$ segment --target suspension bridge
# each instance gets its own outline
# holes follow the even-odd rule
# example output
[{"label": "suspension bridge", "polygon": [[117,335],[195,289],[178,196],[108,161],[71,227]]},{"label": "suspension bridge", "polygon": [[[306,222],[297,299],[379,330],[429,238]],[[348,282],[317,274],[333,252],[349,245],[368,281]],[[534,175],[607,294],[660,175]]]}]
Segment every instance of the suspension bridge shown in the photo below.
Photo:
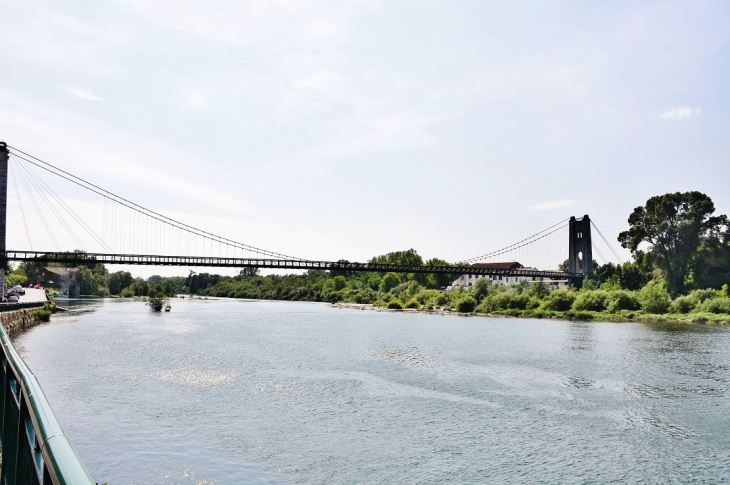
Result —
[{"label": "suspension bridge", "polygon": [[[367,271],[375,272],[430,273],[455,275],[510,276],[530,277],[534,280],[549,279],[565,279],[578,285],[586,275],[592,274],[593,248],[591,230],[595,225],[588,216],[566,219],[506,247],[450,265],[402,265],[352,262],[344,260],[321,261],[292,256],[220,236],[147,208],[10,145],[0,142],[0,256],[7,262],[62,263],[66,265],[88,264],[178,266],[189,267]],[[13,214],[20,218],[27,245],[26,249],[10,249],[6,247],[8,202],[13,204]],[[39,231],[53,248],[33,249],[33,239],[37,240]],[[525,263],[514,269],[504,269],[493,263],[507,260]],[[72,208],[73,202],[91,198],[94,209]],[[69,188],[82,192],[75,197],[62,197],[58,192],[67,193]],[[568,267],[558,271],[558,264],[568,259]],[[64,247],[64,238],[73,248]]]}]

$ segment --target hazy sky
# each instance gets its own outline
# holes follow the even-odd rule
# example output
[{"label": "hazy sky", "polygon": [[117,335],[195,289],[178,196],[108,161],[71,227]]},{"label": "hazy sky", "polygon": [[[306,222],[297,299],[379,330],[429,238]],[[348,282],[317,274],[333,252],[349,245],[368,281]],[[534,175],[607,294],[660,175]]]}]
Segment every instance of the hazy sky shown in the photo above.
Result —
[{"label": "hazy sky", "polygon": [[[701,190],[712,196],[719,213],[730,213],[730,38],[730,3],[723,1],[530,2],[324,1],[167,1],[141,0],[50,2],[0,0],[2,68],[0,78],[0,139],[148,207],[245,243],[312,259],[365,260],[376,254],[414,247],[423,255],[456,261],[502,247],[573,215],[588,214],[613,241],[633,208],[651,196],[673,191]],[[9,247],[26,247],[24,231],[14,208],[10,216]],[[43,236],[39,232],[33,245],[40,250]]]}]

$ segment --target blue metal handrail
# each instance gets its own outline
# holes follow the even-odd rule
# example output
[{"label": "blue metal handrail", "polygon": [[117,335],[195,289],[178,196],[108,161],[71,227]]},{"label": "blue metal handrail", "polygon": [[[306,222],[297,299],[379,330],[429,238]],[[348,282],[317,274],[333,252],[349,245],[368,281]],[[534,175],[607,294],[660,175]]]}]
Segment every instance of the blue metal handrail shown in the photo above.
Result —
[{"label": "blue metal handrail", "polygon": [[93,481],[73,449],[56,418],[36,378],[16,351],[4,330],[0,326],[0,342],[2,349],[0,372],[0,404],[2,408],[0,426],[0,439],[2,443],[2,467],[0,471],[0,484],[5,485],[22,485],[26,484],[49,485],[64,485],[68,484],[95,485]]}]

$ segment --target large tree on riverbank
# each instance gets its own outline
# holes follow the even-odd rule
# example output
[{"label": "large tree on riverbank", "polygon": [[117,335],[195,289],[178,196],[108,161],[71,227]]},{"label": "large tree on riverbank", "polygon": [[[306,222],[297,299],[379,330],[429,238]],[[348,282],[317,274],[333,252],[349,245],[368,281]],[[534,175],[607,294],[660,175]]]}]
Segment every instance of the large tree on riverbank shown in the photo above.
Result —
[{"label": "large tree on riverbank", "polygon": [[644,206],[636,207],[628,219],[630,229],[620,233],[618,239],[622,246],[635,254],[639,249],[640,244],[646,243],[650,245],[646,252],[646,256],[664,274],[669,291],[675,295],[682,293],[685,288],[685,281],[700,248],[707,240],[720,232],[727,232],[727,216],[712,216],[716,209],[710,197],[700,192],[693,191],[682,193],[672,193],[650,198]]}]

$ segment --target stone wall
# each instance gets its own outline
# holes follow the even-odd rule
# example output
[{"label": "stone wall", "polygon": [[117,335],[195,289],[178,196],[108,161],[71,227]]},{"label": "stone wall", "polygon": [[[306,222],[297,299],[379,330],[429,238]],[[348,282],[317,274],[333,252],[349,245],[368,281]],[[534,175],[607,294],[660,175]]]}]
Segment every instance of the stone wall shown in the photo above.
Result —
[{"label": "stone wall", "polygon": [[34,313],[42,307],[33,307],[0,313],[0,323],[7,335],[11,337],[35,324]]}]

